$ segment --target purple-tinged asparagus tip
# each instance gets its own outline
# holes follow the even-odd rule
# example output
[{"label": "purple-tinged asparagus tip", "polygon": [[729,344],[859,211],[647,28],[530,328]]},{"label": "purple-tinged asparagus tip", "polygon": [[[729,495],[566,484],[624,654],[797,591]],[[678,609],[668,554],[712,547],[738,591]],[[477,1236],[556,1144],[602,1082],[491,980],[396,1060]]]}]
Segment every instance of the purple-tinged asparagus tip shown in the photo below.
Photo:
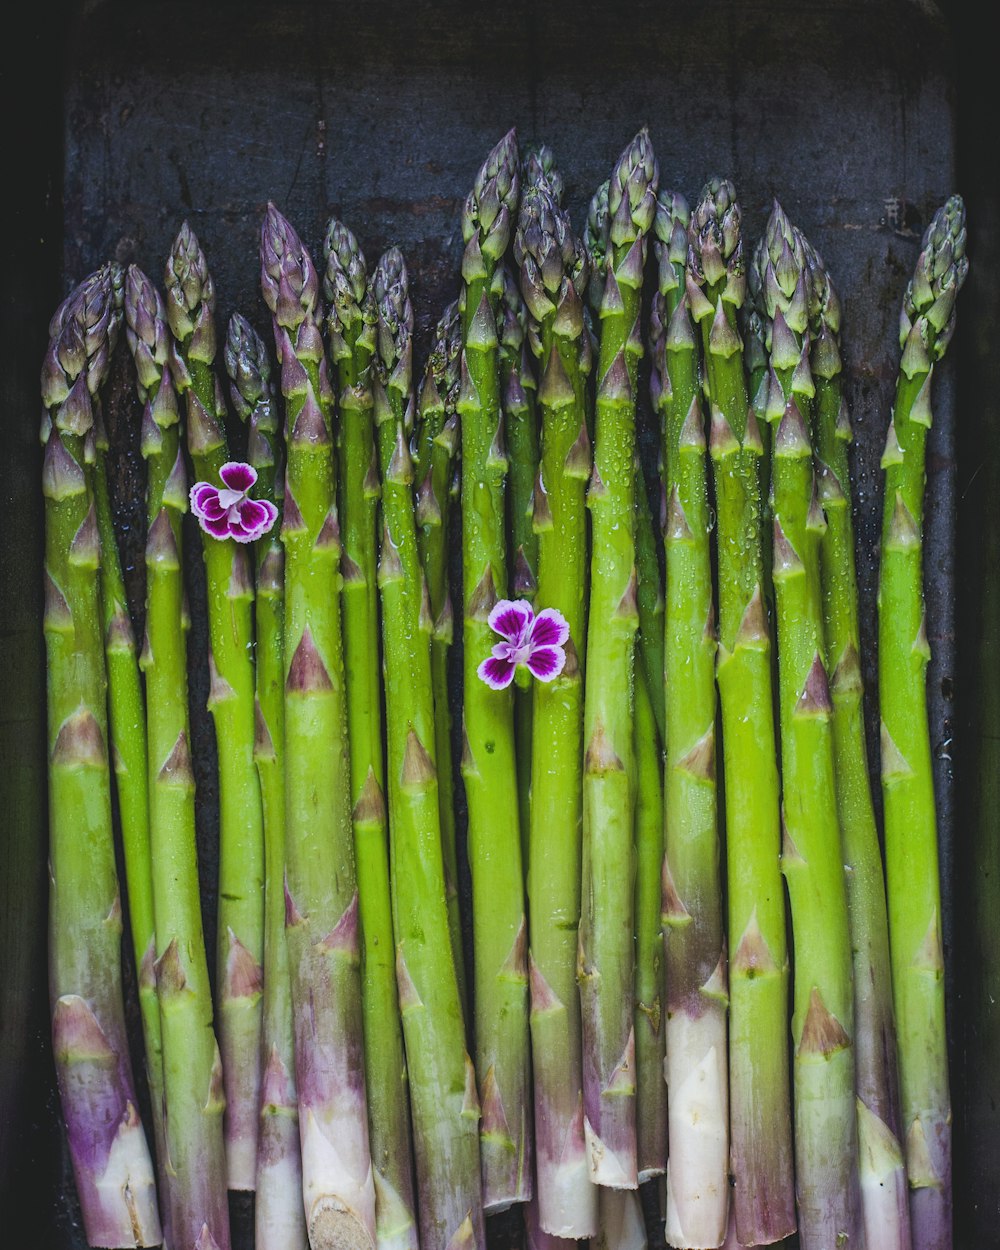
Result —
[{"label": "purple-tinged asparagus tip", "polygon": [[295,230],[273,203],[269,202],[262,227],[260,249],[262,294],[278,325],[294,332],[305,320],[316,321],[319,291],[319,278],[311,257]]},{"label": "purple-tinged asparagus tip", "polygon": [[628,244],[648,231],[654,219],[659,178],[659,168],[647,128],[643,127],[618,158],[609,182],[608,204],[611,242],[618,247]]}]

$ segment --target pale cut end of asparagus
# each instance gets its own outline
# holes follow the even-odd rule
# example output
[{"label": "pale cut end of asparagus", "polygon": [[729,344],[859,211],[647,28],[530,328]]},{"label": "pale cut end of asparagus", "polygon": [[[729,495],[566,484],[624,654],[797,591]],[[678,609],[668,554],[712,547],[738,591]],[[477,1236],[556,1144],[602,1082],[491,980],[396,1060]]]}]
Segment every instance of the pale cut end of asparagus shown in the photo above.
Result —
[{"label": "pale cut end of asparagus", "polygon": [[869,1250],[881,1246],[906,1247],[910,1242],[907,1183],[904,1158],[898,1141],[886,1124],[858,1098],[857,1113],[859,1148],[859,1169],[865,1237]]},{"label": "pale cut end of asparagus", "polygon": [[[336,1132],[322,1128],[310,1110],[303,1112],[302,1139],[303,1160],[311,1165],[304,1168],[303,1195],[311,1250],[374,1250],[375,1243],[371,1233],[371,1223],[368,1215],[374,1183],[371,1166],[365,1171],[359,1170],[357,1162],[343,1159],[336,1145]],[[319,1176],[325,1179],[340,1178],[337,1184],[317,1184]]]},{"label": "pale cut end of asparagus", "polygon": [[[701,1250],[721,1246],[725,1238],[729,1205],[728,1178],[728,1058],[725,1015],[708,1010],[703,1015],[677,1013],[669,1037],[667,1064],[671,1152],[668,1160],[666,1190],[666,1240],[675,1250]],[[706,1178],[719,1177],[720,1184],[705,1186]]]},{"label": "pale cut end of asparagus", "polygon": [[303,1238],[303,1224],[301,1204],[297,1201],[292,1205],[288,1195],[301,1193],[302,1185],[297,1119],[290,1115],[272,1115],[273,1125],[261,1128],[261,1141],[267,1133],[271,1150],[258,1162],[255,1203],[255,1244],[258,1250],[289,1250],[301,1246]]},{"label": "pale cut end of asparagus", "polygon": [[599,1194],[599,1232],[591,1241],[592,1250],[646,1250],[648,1242],[641,1201],[637,1190],[615,1190],[601,1187]]},{"label": "pale cut end of asparagus", "polygon": [[74,1170],[89,1244],[100,1248],[158,1245],[161,1239],[153,1169],[143,1129],[135,1104],[126,1100],[120,1118],[103,1125],[101,1134],[92,1132],[94,1078],[116,1060],[105,1034],[86,1002],[77,995],[64,995],[54,1006],[52,1027],[54,1052],[68,1057],[67,1075],[60,1083],[63,1111],[73,1151]]}]

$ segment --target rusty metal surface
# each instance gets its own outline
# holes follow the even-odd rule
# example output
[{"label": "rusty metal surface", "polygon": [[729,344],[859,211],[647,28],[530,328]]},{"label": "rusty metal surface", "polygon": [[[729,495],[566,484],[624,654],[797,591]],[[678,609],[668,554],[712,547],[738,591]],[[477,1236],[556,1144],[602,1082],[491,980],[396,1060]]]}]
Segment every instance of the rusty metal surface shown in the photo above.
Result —
[{"label": "rusty metal surface", "polygon": [[[335,212],[356,232],[371,264],[390,243],[404,249],[413,287],[419,359],[436,316],[457,291],[461,203],[484,154],[512,124],[523,142],[548,142],[564,171],[571,217],[581,227],[590,195],[638,126],[648,124],[665,183],[694,199],[708,175],[732,177],[741,195],[748,237],[756,238],[775,196],[821,252],[843,297],[846,380],[855,428],[856,522],[869,725],[875,724],[874,600],[881,507],[879,462],[898,359],[898,307],[925,222],[956,185],[956,77],[948,24],[932,5],[905,0],[821,4],[720,2],[684,7],[634,0],[627,11],[593,1],[501,5],[370,3],[100,3],[67,6],[65,87],[60,112],[63,128],[61,270],[63,291],[107,257],[136,262],[159,282],[170,243],[186,217],[202,242],[217,284],[220,327],[236,309],[267,331],[258,285],[257,240],[266,202],[272,198],[318,256],[327,217]],[[927,552],[930,706],[943,840],[942,867],[946,906],[954,896],[951,742],[954,691],[955,367],[953,355],[939,372],[929,458]],[[142,614],[140,466],[129,368],[120,360],[108,401],[109,425],[123,436],[115,461],[115,490],[133,608]],[[215,820],[212,728],[196,676],[192,692],[207,927],[212,932]],[[67,1176],[51,1168],[36,1183],[52,1222],[45,1250],[82,1247]],[[194,621],[202,620],[200,568],[189,563]],[[33,509],[23,532],[40,551],[40,509]],[[953,974],[951,910],[945,923],[949,972]],[[51,1119],[47,1142],[57,1131],[51,1096],[42,1115]],[[203,654],[204,630],[192,632],[194,656]],[[23,451],[18,462],[34,472],[33,452]],[[498,1225],[495,1238],[507,1241],[515,1231]]]}]

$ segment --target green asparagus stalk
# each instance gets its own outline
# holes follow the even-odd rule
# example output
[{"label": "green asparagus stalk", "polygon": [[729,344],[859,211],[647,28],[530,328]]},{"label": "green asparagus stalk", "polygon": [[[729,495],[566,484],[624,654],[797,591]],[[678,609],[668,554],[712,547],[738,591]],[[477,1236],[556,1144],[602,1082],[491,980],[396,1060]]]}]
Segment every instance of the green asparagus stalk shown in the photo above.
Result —
[{"label": "green asparagus stalk", "polygon": [[638,1179],[641,1183],[666,1173],[668,1133],[664,1029],[662,1005],[663,969],[663,945],[661,915],[661,881],[664,846],[663,771],[661,740],[653,711],[653,699],[644,674],[637,673],[635,683],[635,715],[636,801],[634,839],[635,847],[635,938],[636,952],[634,1022],[636,1042],[636,1127]]},{"label": "green asparagus stalk", "polygon": [[[373,399],[368,375],[375,348],[375,312],[364,257],[353,234],[340,221],[330,219],[324,244],[325,263],[324,292],[328,310],[327,328],[339,395],[338,465],[343,577],[342,603],[348,727],[351,747],[351,801],[354,808],[356,855],[366,841],[385,844],[381,680],[378,648],[370,643],[378,635],[378,604],[375,578],[378,499],[377,462],[373,429]],[[358,802],[365,792],[364,827],[358,828]],[[394,982],[391,958],[387,952],[388,966]],[[363,909],[365,891],[359,887]]]},{"label": "green asparagus stalk", "polygon": [[49,985],[53,1052],[64,1120],[87,1241],[94,1247],[154,1246],[162,1239],[152,1161],[138,1113],[126,1035],[121,976],[121,908],[113,840],[106,690],[100,583],[101,547],[92,483],[95,454],[94,396],[107,374],[116,312],[111,272],[106,266],[78,286],[53,317],[41,378],[44,455],[42,486],[45,502],[45,616],[49,742]]},{"label": "green asparagus stalk", "polygon": [[661,190],[653,227],[658,276],[650,318],[651,395],[661,421],[665,508],[665,754],[664,787],[665,844],[662,903],[666,985],[666,1047],[669,1143],[666,1194],[666,1235],[669,1245],[684,1249],[722,1245],[727,1226],[729,1150],[727,1035],[727,974],[723,924],[716,777],[715,619],[712,584],[705,430],[700,400],[700,353],[685,283],[689,206],[680,195]]},{"label": "green asparagus stalk", "polygon": [[701,329],[711,419],[710,450],[716,494],[720,632],[717,673],[722,712],[727,840],[729,936],[733,949],[730,961],[730,1134],[737,1236],[744,1245],[768,1244],[791,1234],[795,1226],[786,1024],[788,984],[784,902],[779,863],[780,825],[769,631],[763,593],[764,568],[759,463],[762,447],[758,422],[748,402],[737,316],[746,295],[746,277],[739,205],[730,182],[714,178],[704,189],[690,224],[687,287],[690,312]]},{"label": "green asparagus stalk", "polygon": [[773,565],[778,641],[783,833],[782,866],[789,894],[794,950],[794,1010],[792,1022],[796,1184],[799,1236],[803,1248],[864,1244],[861,1224],[854,1080],[852,960],[836,789],[831,699],[825,663],[819,547],[826,521],[817,495],[807,420],[814,391],[809,365],[808,276],[801,241],[776,201],[754,263],[763,296],[770,364],[786,395],[785,413],[775,432],[772,463]]},{"label": "green asparagus stalk", "polygon": [[186,637],[189,626],[182,571],[182,515],[189,506],[177,398],[164,350],[168,333],[163,302],[149,278],[133,264],[126,274],[125,317],[143,405],[141,449],[147,464],[146,629],[141,658],[146,690],[150,827],[156,946],[155,970],[162,1033],[170,1218],[172,1245],[229,1248],[229,1233],[223,1117],[224,1099],[221,1059],[213,1030],[213,1009],[202,925],[195,827],[195,787],[190,745]]},{"label": "green asparagus stalk", "polygon": [[[348,728],[351,745],[351,790],[362,940],[362,995],[369,1132],[376,1187],[376,1235],[379,1248],[416,1247],[417,1229],[415,1218],[406,1071],[395,968],[382,738],[383,729],[378,636],[376,569],[376,524],[379,494],[370,369],[376,346],[376,308],[363,255],[353,234],[338,221],[330,221],[325,246],[330,339],[340,390],[339,472],[344,586],[342,597]],[[408,332],[406,351],[413,352]]]},{"label": "green asparagus stalk", "polygon": [[637,657],[651,703],[656,729],[662,742],[665,731],[664,678],[664,596],[656,547],[659,540],[655,530],[651,504],[638,455],[635,464],[636,520],[635,544],[638,581],[637,600],[639,619],[637,639]]},{"label": "green asparagus stalk", "polygon": [[[501,271],[499,356],[504,433],[509,468],[507,488],[507,544],[512,556],[511,590],[513,597],[534,604],[537,590],[538,543],[532,521],[534,491],[539,461],[536,392],[537,388],[526,339],[527,314],[517,281],[505,265]],[[526,670],[522,670],[514,684],[514,723],[517,766],[519,821],[522,845],[522,861],[527,871],[530,813],[529,809],[532,749],[532,682]]]},{"label": "green asparagus stalk", "polygon": [[[770,321],[766,306],[766,292],[761,288],[757,275],[763,268],[757,261],[765,246],[763,236],[754,247],[754,261],[748,268],[748,297],[743,307],[744,362],[748,386],[748,395],[756,416],[763,449],[760,461],[760,477],[762,497],[762,529],[766,534],[772,526],[770,507],[771,459],[774,432],[784,413],[785,403],[784,393],[770,360]],[[773,589],[771,577],[772,546],[765,543],[764,560],[769,610],[773,609]]]},{"label": "green asparagus stalk", "polygon": [[581,1017],[576,975],[582,842],[583,677],[580,657],[585,653],[587,528],[585,490],[591,462],[586,385],[591,362],[589,337],[584,326],[582,299],[589,273],[586,253],[549,191],[541,185],[525,189],[513,247],[529,317],[529,340],[538,360],[541,462],[534,493],[533,520],[538,542],[538,605],[560,611],[569,626],[566,664],[554,681],[534,683],[528,873],[532,1061],[536,1150],[535,1214],[540,1240],[590,1237],[597,1232],[597,1190],[590,1180],[583,1123]]},{"label": "green asparagus stalk", "polygon": [[904,296],[900,325],[901,360],[892,417],[883,458],[885,486],[878,610],[882,780],[888,908],[893,995],[898,1037],[901,1100],[913,1243],[920,1250],[944,1250],[951,1245],[951,1115],[948,1079],[937,834],[926,696],[926,668],[929,657],[924,611],[922,561],[926,439],[932,420],[931,394],[935,363],[942,358],[955,328],[955,300],[967,273],[965,211],[961,197],[953,196],[938,210],[924,236],[914,273]]},{"label": "green asparagus stalk", "polygon": [[254,753],[261,790],[265,845],[265,908],[262,1043],[262,1078],[254,1216],[256,1250],[306,1250],[308,1242],[301,1195],[302,1177],[294,1067],[294,1041],[290,978],[285,937],[284,878],[285,816],[283,666],[283,551],[279,534],[281,494],[283,487],[283,455],[279,416],[266,348],[254,329],[239,313],[230,319],[224,352],[233,409],[242,421],[249,422],[248,459],[257,473],[256,496],[269,501],[279,509],[279,521],[255,543],[256,729]]},{"label": "green asparagus stalk", "polygon": [[462,429],[463,669],[464,735],[462,769],[468,808],[468,847],[472,879],[476,1068],[482,1106],[480,1130],[484,1209],[490,1213],[530,1199],[532,1183],[532,1139],[530,1110],[526,919],[518,813],[509,804],[518,787],[511,694],[486,687],[476,671],[495,643],[488,616],[507,590],[504,483],[508,464],[504,444],[499,382],[497,317],[505,253],[520,190],[516,136],[512,130],[493,150],[478,173],[462,211],[463,259],[461,388],[457,403]]},{"label": "green asparagus stalk", "polygon": [[643,348],[640,333],[640,301],[646,237],[654,212],[659,170],[645,129],[626,148],[613,169],[608,192],[606,252],[591,258],[601,286],[600,340],[596,380],[596,422],[594,463],[587,499],[593,525],[585,685],[582,905],[579,940],[579,980],[582,1006],[584,1115],[592,1181],[615,1188],[636,1188],[638,1181],[636,1157],[633,915],[635,773],[633,731],[634,640],[638,622],[635,552],[635,492],[634,477],[636,370]]},{"label": "green asparagus stalk", "polygon": [[636,771],[634,834],[636,875],[635,880],[634,923],[636,943],[635,992],[637,1170],[640,1183],[666,1173],[668,1135],[665,1036],[662,1007],[663,955],[661,884],[664,843],[663,776],[665,609],[652,512],[639,455],[635,458],[637,599],[639,622],[635,684],[634,732]]},{"label": "green asparagus stalk", "polygon": [[261,235],[261,281],[264,298],[271,312],[285,404],[286,481],[281,535],[285,554],[284,680],[286,822],[286,934],[291,972],[304,1205],[311,1248],[375,1246],[375,1203],[364,1080],[358,903],[353,838],[340,602],[340,542],[332,442],[333,398],[320,328],[319,279],[310,256],[289,222],[269,203]]},{"label": "green asparagus stalk", "polygon": [[861,1199],[867,1245],[885,1246],[887,1250],[908,1250],[911,1241],[901,1132],[895,1022],[893,1017],[888,928],[882,858],[872,799],[864,724],[854,540],[848,448],[851,438],[850,420],[842,392],[839,343],[840,303],[820,256],[803,240],[812,293],[810,315],[812,340],[810,366],[816,393],[813,408],[813,443],[819,494],[828,521],[820,542],[826,663],[830,676],[838,810],[843,845],[853,960],[855,1039],[855,1084],[857,1099]]},{"label": "green asparagus stalk", "polygon": [[474,1071],[465,1046],[465,1033],[453,955],[446,892],[435,761],[435,728],[430,645],[433,622],[417,544],[409,444],[412,419],[412,315],[405,264],[397,248],[381,257],[372,280],[378,309],[379,375],[374,380],[378,452],[382,477],[382,535],[378,577],[381,598],[387,711],[389,798],[396,969],[410,1075],[421,1244],[426,1247],[484,1247],[485,1235],[481,1197],[477,1099]]},{"label": "green asparagus stalk", "polygon": [[[253,584],[245,546],[206,535],[201,541],[207,584],[210,688],[208,704],[215,725],[219,783],[219,894],[216,955],[219,1036],[226,1098],[225,1127],[229,1188],[252,1191],[255,1184],[259,1106],[262,971],[264,914],[264,838],[260,787],[254,760]],[[213,367],[216,353],[215,290],[204,254],[193,231],[184,222],[171,250],[165,273],[167,315],[176,346],[173,354],[175,382],[186,401],[187,443],[195,480],[220,485],[220,469],[229,460],[224,425],[225,405]]]},{"label": "green asparagus stalk", "polygon": [[453,610],[449,584],[449,506],[459,432],[456,405],[460,381],[461,325],[457,300],[449,305],[436,327],[417,409],[415,510],[418,548],[429,594],[434,625],[431,644],[432,685],[434,694],[435,743],[440,820],[452,948],[463,1016],[468,1018],[462,925],[459,897],[448,676],[448,655],[453,636]]},{"label": "green asparagus stalk", "polygon": [[[761,530],[766,535],[773,527],[770,493],[774,431],[784,412],[784,395],[771,369],[765,327],[766,318],[755,304],[763,294],[754,289],[756,265],[751,263],[748,275],[749,297],[743,308],[742,328],[744,345],[744,359],[749,399],[755,415],[762,448],[758,468],[761,503]],[[765,542],[763,551],[764,591],[771,625],[774,629],[773,545]],[[755,253],[761,247],[759,239]]]},{"label": "green asparagus stalk", "polygon": [[[160,1190],[166,1194],[162,1040],[154,971],[155,941],[149,815],[145,697],[114,527],[106,464],[108,441],[99,413],[95,410],[96,466],[93,478],[94,495],[101,552],[100,578],[103,626],[108,683],[108,709],[128,901],[129,920],[138,985],[138,995],[145,1053],[145,1071],[149,1090]],[[168,1212],[166,1207],[160,1218],[166,1223]]]},{"label": "green asparagus stalk", "polygon": [[[341,495],[341,531],[344,536],[344,636],[347,661],[347,727],[351,735],[351,795],[354,802],[354,839],[361,921],[361,1005],[364,1010],[365,1068],[372,1166],[375,1170],[375,1235],[380,1248],[415,1248],[417,1237],[410,1141],[410,1112],[396,979],[389,880],[389,855],[382,761],[382,725],[377,640],[379,625],[376,603],[366,591],[376,591],[376,554],[377,471],[372,399],[385,397],[381,385],[372,393],[370,366],[376,343],[375,275],[369,291],[364,257],[351,232],[332,223],[328,232],[327,271],[332,297],[330,327],[341,394],[340,469]],[[412,359],[411,325],[391,344]],[[386,334],[377,320],[377,335]]]}]

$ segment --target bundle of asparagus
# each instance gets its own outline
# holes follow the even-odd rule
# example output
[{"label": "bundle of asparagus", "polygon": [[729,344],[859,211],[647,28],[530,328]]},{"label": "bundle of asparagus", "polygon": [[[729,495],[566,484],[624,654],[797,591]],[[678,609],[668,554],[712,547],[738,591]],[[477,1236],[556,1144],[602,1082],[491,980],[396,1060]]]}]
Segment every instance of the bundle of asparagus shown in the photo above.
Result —
[{"label": "bundle of asparagus", "polygon": [[95,1246],[156,1245],[161,1235],[151,1157],[140,1119],[127,1046],[120,966],[122,915],[112,833],[110,766],[100,582],[101,545],[95,505],[95,394],[106,374],[120,318],[109,267],[83,281],[54,315],[42,372],[45,523],[45,631],[48,673],[50,864],[49,970],[53,1051],[72,1161],[88,1241]]},{"label": "bundle of asparagus", "polygon": [[[57,1074],[89,1243],[229,1249],[228,1188],[254,1189],[258,1249],[485,1250],[489,1215],[520,1206],[528,1245],[549,1250],[589,1237],[612,1250],[644,1247],[653,1209],[676,1250],[774,1243],[797,1232],[801,1247],[949,1247],[951,1171],[935,815],[924,684],[928,648],[921,585],[924,456],[933,372],[955,329],[955,300],[967,270],[963,203],[953,196],[930,224],[902,306],[900,378],[887,443],[878,651],[886,876],[867,771],[839,299],[821,257],[776,203],[754,249],[732,184],[713,177],[694,206],[665,188],[645,129],[624,149],[576,235],[552,152],[520,153],[512,130],[485,159],[464,206],[461,294],[438,321],[417,393],[415,321],[405,258],[390,247],[370,274],[356,236],[336,218],[326,228],[323,281],[293,226],[270,204],[261,231],[260,272],[280,373],[275,387],[267,347],[246,316],[233,314],[222,353],[233,413],[248,426],[248,464],[228,460],[227,407],[216,366],[215,289],[199,240],[184,225],[166,263],[166,300],[137,267],[104,266],[58,308],[42,373],[50,739],[52,1023]],[[123,309],[141,402],[147,497],[145,635],[137,660],[118,550],[100,400]],[[220,891],[213,998],[201,920],[181,519],[198,524],[207,586],[207,679],[218,758]],[[152,1125],[150,1151],[128,1062],[110,781],[113,762]],[[641,450],[640,361],[647,349],[663,497],[651,508]],[[460,684],[448,683],[453,614],[448,552],[462,548]],[[463,836],[471,875],[471,911],[458,888]],[[643,301],[648,238],[656,259],[652,301]],[[472,982],[465,985],[465,932],[471,933]],[[456,765],[469,812],[458,820]]]}]

